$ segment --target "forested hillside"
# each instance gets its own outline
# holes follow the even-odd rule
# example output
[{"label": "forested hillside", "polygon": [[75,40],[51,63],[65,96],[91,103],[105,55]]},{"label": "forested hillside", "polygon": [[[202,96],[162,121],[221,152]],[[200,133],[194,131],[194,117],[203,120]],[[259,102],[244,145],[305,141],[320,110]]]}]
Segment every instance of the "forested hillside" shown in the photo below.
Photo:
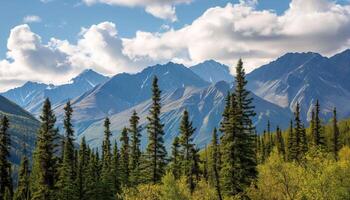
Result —
[{"label": "forested hillside", "polygon": [[[278,126],[272,128],[268,120],[264,133],[258,134],[253,124],[253,118],[256,116],[253,95],[246,89],[247,83],[242,61],[240,59],[236,67],[235,86],[226,96],[221,120],[212,131],[210,144],[201,149],[194,143],[193,136],[196,129],[187,108],[183,111],[178,128],[179,136],[174,138],[170,152],[166,150],[164,137],[166,122],[162,121],[162,93],[157,76],[153,76],[150,89],[151,101],[147,109],[148,113],[146,126],[147,142],[145,150],[141,149],[141,134],[140,117],[136,111],[132,111],[128,126],[123,127],[119,140],[112,140],[111,121],[107,116],[103,122],[103,142],[99,148],[90,148],[83,136],[78,150],[74,145],[74,127],[72,123],[74,111],[69,101],[65,104],[63,121],[64,141],[57,143],[58,131],[56,127],[56,118],[49,99],[45,100],[40,118],[41,122],[37,135],[36,145],[31,163],[27,154],[23,154],[17,184],[13,184],[12,168],[9,160],[11,139],[8,126],[11,121],[6,116],[2,117],[0,128],[0,199],[41,199],[45,200],[98,199],[105,200],[112,199],[139,200],[173,200],[272,199],[350,199],[350,119],[338,122],[336,108],[333,109],[333,119],[328,122],[323,121],[320,114],[321,106],[317,100],[312,109],[310,126],[306,127],[301,118],[300,106],[298,102],[294,111],[294,117],[288,121],[290,128],[282,131]],[[57,152],[59,146],[63,147],[63,151]]]}]

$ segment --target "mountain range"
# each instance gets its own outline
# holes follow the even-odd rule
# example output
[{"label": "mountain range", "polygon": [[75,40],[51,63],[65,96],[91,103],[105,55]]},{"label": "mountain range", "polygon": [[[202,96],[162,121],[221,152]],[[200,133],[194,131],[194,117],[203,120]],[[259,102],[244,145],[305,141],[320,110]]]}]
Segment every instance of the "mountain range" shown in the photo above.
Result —
[{"label": "mountain range", "polygon": [[[134,109],[140,114],[140,122],[143,128],[142,135],[142,144],[145,145],[147,136],[145,128],[148,111],[150,106],[151,84],[154,76],[159,77],[159,85],[162,92],[162,113],[161,117],[165,126],[165,143],[169,146],[174,138],[178,134],[178,127],[183,111],[187,109],[196,128],[194,142],[202,147],[208,143],[213,128],[219,125],[226,95],[233,88],[234,80],[230,68],[213,60],[209,60],[191,67],[170,62],[166,64],[150,66],[135,74],[122,73],[109,78],[90,70],[85,71],[75,78],[68,84],[55,86],[40,83],[28,82],[21,87],[15,88],[1,94],[21,106],[34,115],[38,116],[42,101],[48,97],[53,103],[58,125],[62,126],[64,104],[70,98],[74,110],[73,121],[78,139],[85,137],[88,143],[94,146],[100,145],[103,137],[103,119],[108,116],[111,120],[111,128],[114,138],[118,140],[120,131],[123,127],[128,125],[128,119]],[[304,53],[288,53],[267,64],[260,67],[247,74],[248,88],[252,93],[257,115],[253,120],[259,134],[265,129],[268,120],[272,122],[272,127],[278,125],[283,128],[287,127],[297,102],[301,103],[301,112],[304,123],[308,122],[313,105],[319,99],[321,106],[321,115],[325,122],[330,119],[333,107],[337,107],[340,118],[350,117],[350,107],[346,105],[350,97],[350,49],[330,57],[325,57],[317,53],[310,52]]]},{"label": "mountain range", "polygon": [[85,92],[90,90],[96,86],[108,80],[108,77],[99,74],[92,70],[85,70],[79,75],[71,80],[70,83],[56,86],[51,84],[47,84],[32,82],[26,82],[23,86],[16,88],[12,89],[1,94],[2,95],[20,106],[36,116],[39,116],[43,102],[47,98],[49,98],[53,106],[63,103],[80,95]]}]

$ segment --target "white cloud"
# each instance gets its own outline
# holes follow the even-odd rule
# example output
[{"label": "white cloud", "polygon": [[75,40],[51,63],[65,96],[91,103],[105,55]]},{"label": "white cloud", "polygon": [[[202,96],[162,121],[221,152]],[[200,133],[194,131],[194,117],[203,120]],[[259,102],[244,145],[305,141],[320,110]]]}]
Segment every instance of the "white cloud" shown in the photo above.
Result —
[{"label": "white cloud", "polygon": [[[168,26],[159,30],[162,32],[151,32],[137,31],[134,38],[121,38],[118,34],[116,25],[111,22],[103,22],[82,29],[75,43],[55,38],[51,38],[47,44],[43,44],[39,35],[31,31],[28,25],[20,25],[12,29],[7,44],[8,50],[6,59],[0,61],[0,88],[4,90],[29,80],[50,83],[61,83],[66,82],[84,69],[91,68],[99,72],[110,75],[122,72],[136,72],[151,64],[172,61],[190,65],[210,59],[214,59],[231,66],[236,64],[238,58],[243,58],[247,72],[287,52],[295,52],[310,51],[319,52],[325,55],[330,55],[350,47],[350,5],[337,5],[334,1],[318,0],[293,0],[290,4],[290,8],[281,15],[269,10],[256,10],[254,6],[246,1],[238,4],[228,4],[224,7],[214,7],[209,9],[192,23],[176,30]],[[135,4],[138,0],[130,0]]]},{"label": "white cloud", "polygon": [[192,2],[194,0],[82,0],[85,4],[90,5],[97,4],[95,3],[100,3],[117,6],[136,7],[144,7],[146,12],[158,18],[163,19],[169,20],[173,22],[178,20],[177,19],[175,9],[175,5],[179,4],[183,4],[185,3],[187,4]]},{"label": "white cloud", "polygon": [[37,23],[42,21],[42,20],[39,16],[35,15],[28,15],[23,18],[23,23]]},{"label": "white cloud", "polygon": [[228,4],[224,7],[215,7],[208,10],[191,24],[178,30],[171,30],[161,33],[154,33],[138,31],[135,38],[123,39],[123,52],[132,59],[139,60],[146,59],[156,61],[169,60],[178,61],[188,64],[193,64],[209,59],[214,59],[229,65],[234,65],[239,57],[243,58],[249,71],[287,52],[315,51],[326,55],[330,55],[349,47],[350,33],[350,5],[338,5],[332,1],[320,0],[291,0],[290,7],[283,15],[278,15],[274,12],[269,10],[256,10],[254,6],[256,1],[242,1],[238,4]]}]

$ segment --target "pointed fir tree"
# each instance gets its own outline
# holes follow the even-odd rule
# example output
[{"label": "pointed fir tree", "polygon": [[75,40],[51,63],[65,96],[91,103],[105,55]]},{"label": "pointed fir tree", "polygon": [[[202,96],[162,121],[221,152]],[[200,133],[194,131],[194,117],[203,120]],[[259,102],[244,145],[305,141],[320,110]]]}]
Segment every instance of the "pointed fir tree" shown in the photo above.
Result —
[{"label": "pointed fir tree", "polygon": [[220,170],[220,164],[218,161],[219,153],[219,149],[217,131],[215,127],[213,131],[212,142],[212,167],[213,171],[214,183],[217,195],[217,199],[220,200],[222,200],[221,189],[219,172]]},{"label": "pointed fir tree", "polygon": [[38,130],[36,146],[34,153],[33,164],[33,169],[31,175],[31,185],[32,199],[40,199],[47,200],[56,199],[56,190],[55,186],[57,179],[57,158],[54,153],[56,152],[56,148],[55,139],[57,139],[58,130],[55,127],[56,118],[51,108],[51,104],[49,100],[50,99],[46,99],[43,106],[42,113],[40,117],[41,123],[39,130]]},{"label": "pointed fir tree", "polygon": [[199,166],[201,162],[199,153],[199,149],[195,148],[197,147],[192,147],[191,149],[191,153],[190,153],[192,161],[192,170],[191,168],[189,179],[190,179],[189,184],[190,191],[193,192],[197,184],[200,180],[200,172],[201,174],[200,168]]},{"label": "pointed fir tree", "polygon": [[0,199],[4,199],[6,191],[7,191],[7,193],[8,197],[12,197],[12,192],[13,186],[12,188],[11,167],[11,163],[9,162],[11,141],[10,136],[8,132],[9,126],[9,121],[7,117],[3,116],[1,120],[0,129]]},{"label": "pointed fir tree", "polygon": [[64,144],[63,158],[61,166],[59,170],[59,179],[57,182],[57,186],[59,191],[58,194],[58,198],[62,200],[71,200],[78,199],[77,192],[76,181],[75,183],[76,175],[76,169],[74,168],[75,164],[75,160],[74,153],[75,155],[74,144],[74,132],[72,122],[71,122],[73,110],[69,100],[64,108],[65,111],[64,124],[65,133]]},{"label": "pointed fir tree", "polygon": [[27,134],[25,133],[23,138],[22,145],[23,151],[18,173],[17,187],[13,198],[15,200],[28,200],[31,198],[30,193],[30,171],[29,160],[27,156],[27,149],[26,145],[27,141]]},{"label": "pointed fir tree", "polygon": [[304,127],[301,121],[300,114],[300,105],[301,104],[297,103],[295,113],[294,112],[295,117],[294,122],[295,120],[295,128],[294,126],[295,134],[294,147],[296,150],[295,149],[296,157],[296,161],[300,161],[305,151],[307,143],[306,140],[306,135]]},{"label": "pointed fir tree", "polygon": [[26,154],[24,154],[21,160],[21,161],[18,173],[18,183],[16,191],[14,195],[14,200],[29,200],[30,198],[30,184],[29,186],[30,180],[29,181],[30,176],[29,165],[29,161]]},{"label": "pointed fir tree", "polygon": [[337,112],[335,107],[333,110],[333,118],[332,123],[333,127],[332,142],[334,158],[337,160],[338,160],[338,153],[341,147],[340,140],[340,134],[339,129],[337,123]]},{"label": "pointed fir tree", "polygon": [[293,126],[293,122],[291,119],[290,123],[288,137],[288,143],[287,147],[288,151],[288,159],[289,161],[293,161],[297,160],[298,149],[296,148],[298,147],[296,143],[296,139],[295,132]]},{"label": "pointed fir tree", "polygon": [[236,116],[237,132],[236,130],[237,144],[237,154],[239,162],[239,166],[237,171],[239,174],[239,187],[240,187],[238,192],[242,192],[246,187],[250,186],[251,182],[257,177],[257,164],[255,150],[256,146],[255,133],[255,129],[252,125],[252,118],[255,116],[254,107],[252,104],[253,98],[252,100],[250,92],[246,89],[247,81],[245,76],[245,72],[243,68],[243,63],[241,59],[238,62],[236,69],[236,85],[235,90],[236,110],[237,108]]},{"label": "pointed fir tree", "polygon": [[165,172],[166,160],[167,153],[165,149],[163,136],[164,134],[163,128],[164,126],[161,122],[160,118],[161,106],[161,92],[158,86],[158,78],[154,77],[152,84],[152,104],[149,115],[147,118],[148,122],[147,128],[148,136],[149,136],[148,145],[146,151],[147,161],[147,165],[145,173],[146,176],[150,176],[149,181],[153,183],[153,184],[158,183],[161,179]]},{"label": "pointed fir tree", "polygon": [[232,93],[229,98],[225,98],[230,101],[230,103],[226,102],[226,106],[225,110],[229,113],[223,113],[223,119],[221,123],[221,130],[223,134],[221,138],[222,160],[222,167],[220,171],[222,182],[222,192],[227,195],[234,195],[240,192],[239,175],[238,171],[240,167],[239,163],[238,150],[238,140],[237,135],[238,131],[237,122],[237,108],[236,97],[234,93]]},{"label": "pointed fir tree", "polygon": [[276,131],[276,142],[277,150],[280,155],[282,155],[282,156],[285,161],[286,157],[285,146],[284,141],[281,130],[280,130],[279,126],[277,126]]},{"label": "pointed fir tree", "polygon": [[208,163],[209,162],[208,155],[208,148],[209,147],[205,146],[204,155],[205,153],[205,159],[203,165],[203,176],[206,182],[208,182],[209,177],[208,172],[209,174]]},{"label": "pointed fir tree", "polygon": [[90,152],[88,165],[87,168],[86,184],[87,182],[86,189],[86,196],[88,200],[92,200],[99,199],[107,195],[109,198],[109,194],[102,194],[101,190],[100,189],[100,173],[99,158],[98,153],[91,150]]},{"label": "pointed fir tree", "polygon": [[180,136],[181,156],[182,160],[181,164],[182,170],[182,175],[186,176],[187,178],[187,182],[189,186],[190,189],[195,189],[190,187],[193,181],[193,180],[190,179],[193,179],[191,171],[193,163],[192,164],[193,161],[191,156],[191,152],[194,147],[194,145],[192,141],[192,137],[195,131],[195,128],[193,128],[192,123],[189,118],[189,114],[187,110],[184,110],[182,118],[180,124]]},{"label": "pointed fir tree", "polygon": [[325,140],[322,129],[322,125],[321,120],[319,116],[320,112],[320,105],[318,99],[314,108],[315,112],[313,128],[312,133],[314,141],[314,144],[322,149],[325,149]]},{"label": "pointed fir tree", "polygon": [[85,137],[83,137],[81,141],[80,147],[78,153],[77,169],[76,178],[77,193],[78,199],[88,199],[87,183],[88,169],[89,164],[90,160],[89,161],[90,154],[89,149],[86,143]]},{"label": "pointed fir tree", "polygon": [[128,131],[127,128],[124,127],[122,131],[120,140],[121,144],[120,155],[120,169],[121,175],[120,173],[121,183],[126,186],[129,184],[129,154],[130,150],[129,141]]},{"label": "pointed fir tree", "polygon": [[137,185],[139,183],[140,175],[140,166],[141,152],[140,148],[141,136],[141,128],[139,125],[139,118],[136,111],[134,111],[129,121],[130,122],[130,126],[129,131],[131,135],[131,145],[130,160],[131,158],[130,165],[130,181],[133,185]]},{"label": "pointed fir tree", "polygon": [[[119,194],[121,191],[121,183],[120,176],[121,172],[120,167],[120,156],[117,144],[117,142],[114,142],[113,153],[112,164],[112,168],[113,186],[113,190],[115,194]],[[135,182],[133,183],[136,183],[136,179]]]},{"label": "pointed fir tree", "polygon": [[[104,122],[104,138],[102,146],[102,157],[100,181],[100,198],[107,200],[110,199],[114,199],[113,188],[113,178],[111,175],[112,169],[111,165],[112,157],[110,137],[111,137],[110,125],[110,121],[108,117],[107,117]],[[97,155],[96,161],[98,162],[98,157]]]},{"label": "pointed fir tree", "polygon": [[181,162],[180,157],[180,142],[179,137],[175,137],[173,141],[172,148],[171,165],[171,170],[176,180],[180,178],[181,172],[180,167],[181,169],[180,162]]}]

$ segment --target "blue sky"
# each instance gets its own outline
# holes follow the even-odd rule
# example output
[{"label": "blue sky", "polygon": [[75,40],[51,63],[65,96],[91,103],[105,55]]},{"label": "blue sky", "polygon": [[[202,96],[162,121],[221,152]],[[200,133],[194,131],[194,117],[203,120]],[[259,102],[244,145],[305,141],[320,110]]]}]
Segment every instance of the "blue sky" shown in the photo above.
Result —
[{"label": "blue sky", "polygon": [[[77,40],[77,35],[82,27],[85,27],[105,21],[110,21],[115,23],[118,28],[118,32],[121,37],[134,37],[136,31],[140,30],[152,32],[161,31],[161,26],[165,24],[177,29],[182,27],[186,24],[189,24],[209,8],[217,6],[224,6],[228,3],[238,3],[238,0],[234,1],[222,0],[196,0],[189,4],[181,4],[176,7],[176,12],[178,17],[178,21],[173,23],[167,20],[157,18],[145,12],[143,8],[139,7],[132,8],[121,6],[113,6],[102,4],[98,4],[89,6],[83,3],[79,0],[52,0],[46,3],[39,0],[2,0],[0,7],[0,22],[0,58],[4,57],[7,50],[6,45],[9,34],[11,29],[16,26],[23,23],[23,17],[30,15],[35,15],[41,17],[41,22],[37,23],[31,23],[31,29],[42,37],[44,42],[53,37],[63,39],[67,39],[73,42]],[[279,13],[281,13],[288,8],[289,0],[263,0],[258,3],[257,9],[271,9]]]},{"label": "blue sky", "polygon": [[235,65],[239,57],[243,59],[247,73],[271,61],[288,52],[318,52],[325,56],[331,56],[350,47],[350,0],[207,0],[1,0],[0,8],[0,92],[23,84],[27,81],[33,81],[57,84],[65,83],[85,69],[89,68],[106,75],[113,75],[123,72],[135,73],[150,65],[172,61],[189,66],[211,59],[230,66]]}]

